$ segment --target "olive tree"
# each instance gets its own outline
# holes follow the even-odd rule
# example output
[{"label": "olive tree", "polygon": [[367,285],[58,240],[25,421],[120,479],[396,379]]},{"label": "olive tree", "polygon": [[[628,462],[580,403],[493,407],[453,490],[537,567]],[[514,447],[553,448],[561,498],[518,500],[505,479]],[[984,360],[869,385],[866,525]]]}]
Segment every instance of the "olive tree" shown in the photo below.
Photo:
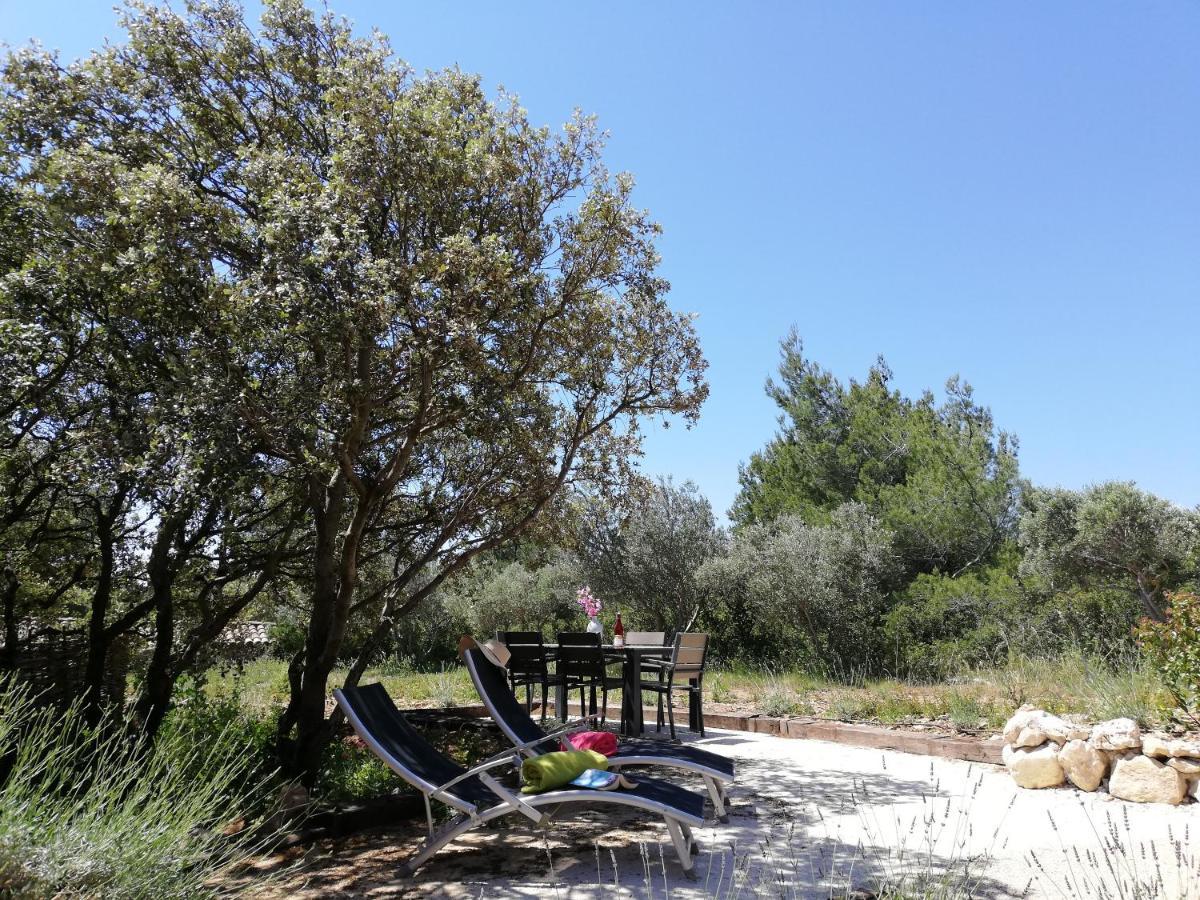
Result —
[{"label": "olive tree", "polygon": [[842,674],[853,669],[882,666],[882,618],[887,608],[887,589],[900,565],[892,534],[861,503],[848,503],[834,510],[827,525],[813,525],[796,516],[784,516],[770,523],[750,525],[736,531],[726,554],[712,558],[702,569],[698,578],[707,591],[725,600],[720,631],[728,636],[731,646],[718,649],[753,659],[780,658]]},{"label": "olive tree", "polygon": [[1197,577],[1200,548],[1200,516],[1125,482],[1108,482],[1077,491],[1061,489],[1041,489],[1027,493],[1020,523],[1020,543],[1024,553],[1022,572],[1042,579],[1050,590],[1061,591],[1076,587],[1118,590],[1136,599],[1145,615],[1157,622],[1166,621],[1167,593],[1186,585]]},{"label": "olive tree", "polygon": [[677,487],[670,479],[661,479],[637,498],[626,513],[605,504],[588,504],[583,509],[577,542],[588,582],[608,605],[625,608],[625,625],[636,630],[690,630],[710,599],[696,579],[700,567],[724,549],[725,535],[716,525],[710,503],[691,481]]}]

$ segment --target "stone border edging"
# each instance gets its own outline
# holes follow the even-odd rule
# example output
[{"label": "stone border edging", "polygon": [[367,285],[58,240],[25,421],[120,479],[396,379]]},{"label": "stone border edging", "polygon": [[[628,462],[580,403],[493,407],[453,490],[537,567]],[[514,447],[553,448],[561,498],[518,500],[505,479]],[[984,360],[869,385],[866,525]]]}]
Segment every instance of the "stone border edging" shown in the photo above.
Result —
[{"label": "stone border edging", "polygon": [[[889,750],[927,756],[1003,766],[1002,756],[1003,740],[999,736],[983,740],[947,734],[925,734],[809,717],[793,717],[781,718],[758,715],[741,716],[707,712],[704,717],[706,727],[765,734],[792,739],[819,740],[864,748]],[[479,705],[445,709],[446,713],[482,718],[487,716],[486,709]],[[642,708],[645,721],[653,722],[657,714],[656,708]],[[568,713],[580,713],[579,704],[568,705]],[[540,706],[534,703],[534,711]]]}]

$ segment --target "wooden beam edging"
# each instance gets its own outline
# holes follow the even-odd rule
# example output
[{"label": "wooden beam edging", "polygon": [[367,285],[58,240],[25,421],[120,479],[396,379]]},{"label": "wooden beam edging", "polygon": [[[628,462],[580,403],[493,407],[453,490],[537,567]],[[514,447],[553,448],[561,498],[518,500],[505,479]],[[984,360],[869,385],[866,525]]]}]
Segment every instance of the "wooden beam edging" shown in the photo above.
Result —
[{"label": "wooden beam edging", "polygon": [[[807,717],[792,717],[780,718],[757,715],[732,715],[717,713],[705,713],[705,727],[764,734],[793,739],[818,740],[872,749],[880,749],[1002,766],[1002,739],[998,737],[983,739],[943,733],[923,733]],[[488,714],[482,705],[444,709],[443,713],[483,719]],[[645,722],[652,723],[658,713],[655,708],[643,708]],[[568,706],[569,713],[580,713],[579,704]],[[535,702],[534,711],[540,707]]]}]

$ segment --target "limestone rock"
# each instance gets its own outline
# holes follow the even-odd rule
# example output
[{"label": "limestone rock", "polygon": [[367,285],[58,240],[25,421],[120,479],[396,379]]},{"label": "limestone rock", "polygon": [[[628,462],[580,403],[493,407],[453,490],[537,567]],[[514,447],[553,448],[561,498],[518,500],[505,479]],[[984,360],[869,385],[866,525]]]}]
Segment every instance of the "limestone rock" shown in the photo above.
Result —
[{"label": "limestone rock", "polygon": [[1084,740],[1077,739],[1069,741],[1059,752],[1058,760],[1067,779],[1081,790],[1092,792],[1098,788],[1107,770],[1108,760],[1102,752],[1091,747]]},{"label": "limestone rock", "polygon": [[1175,769],[1185,776],[1200,776],[1200,759],[1184,757],[1176,757],[1167,760],[1166,764]]},{"label": "limestone rock", "polygon": [[1189,795],[1195,800],[1200,801],[1200,777],[1191,779],[1189,789]]},{"label": "limestone rock", "polygon": [[1184,757],[1200,758],[1200,737],[1193,736],[1189,738],[1179,738],[1171,741],[1169,747],[1171,757],[1177,758]]},{"label": "limestone rock", "polygon": [[1061,745],[1073,739],[1087,739],[1089,731],[1086,727],[1080,726],[1029,705],[1024,705],[1010,719],[1004,727],[1003,735],[1006,742],[1017,748],[1039,746],[1049,740]]},{"label": "limestone rock", "polygon": [[1064,781],[1064,771],[1058,759],[1058,745],[1049,741],[1036,748],[1014,747],[1008,744],[1003,748],[1002,757],[1005,764],[1020,787],[1035,789],[1060,786]]},{"label": "limestone rock", "polygon": [[1121,718],[1099,723],[1093,727],[1089,743],[1094,749],[1111,751],[1140,749],[1142,742],[1140,730],[1137,724],[1133,719]]},{"label": "limestone rock", "polygon": [[1153,757],[1165,759],[1171,757],[1170,747],[1171,741],[1163,736],[1155,734],[1143,735],[1141,749],[1143,754]]},{"label": "limestone rock", "polygon": [[1180,772],[1156,759],[1140,754],[1131,753],[1115,762],[1109,781],[1109,792],[1117,798],[1140,803],[1163,803],[1176,805],[1182,802],[1187,788],[1187,780]]}]

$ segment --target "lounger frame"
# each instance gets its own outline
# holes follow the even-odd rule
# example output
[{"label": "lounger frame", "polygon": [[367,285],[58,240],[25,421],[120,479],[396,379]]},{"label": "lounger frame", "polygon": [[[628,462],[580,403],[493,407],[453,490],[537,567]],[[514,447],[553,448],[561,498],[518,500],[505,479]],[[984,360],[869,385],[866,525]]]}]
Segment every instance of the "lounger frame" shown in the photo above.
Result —
[{"label": "lounger frame", "polygon": [[[556,743],[559,738],[587,727],[598,716],[590,715],[538,738],[522,740],[509,719],[499,710],[491,693],[485,686],[479,670],[478,651],[468,650],[464,655],[464,660],[477,692],[487,712],[513,746],[513,750],[531,758],[546,752],[539,747],[547,742]],[[681,769],[701,776],[718,818],[722,821],[728,821],[726,783],[732,780],[726,773],[685,757],[667,757],[656,755],[640,755],[634,752],[609,759],[609,769],[613,771],[632,766],[661,766]],[[530,727],[538,732],[543,730],[527,715]]]},{"label": "lounger frame", "polygon": [[[463,834],[492,820],[515,813],[523,814],[540,827],[546,826],[563,806],[575,804],[627,806],[662,817],[684,873],[692,876],[693,855],[698,849],[691,827],[703,825],[703,820],[667,804],[639,795],[618,790],[600,791],[585,789],[555,790],[539,794],[525,795],[511,791],[490,774],[491,770],[504,766],[520,766],[521,756],[513,750],[507,750],[459,774],[447,782],[435,785],[397,759],[382,745],[363,722],[342,690],[334,690],[334,697],[357,734],[390,769],[422,793],[424,799],[428,834],[420,849],[402,864],[406,874],[412,874],[444,846]],[[476,776],[497,798],[496,804],[483,809],[451,791],[454,784]],[[458,815],[439,828],[435,828],[431,803],[434,799],[458,811]]]}]

